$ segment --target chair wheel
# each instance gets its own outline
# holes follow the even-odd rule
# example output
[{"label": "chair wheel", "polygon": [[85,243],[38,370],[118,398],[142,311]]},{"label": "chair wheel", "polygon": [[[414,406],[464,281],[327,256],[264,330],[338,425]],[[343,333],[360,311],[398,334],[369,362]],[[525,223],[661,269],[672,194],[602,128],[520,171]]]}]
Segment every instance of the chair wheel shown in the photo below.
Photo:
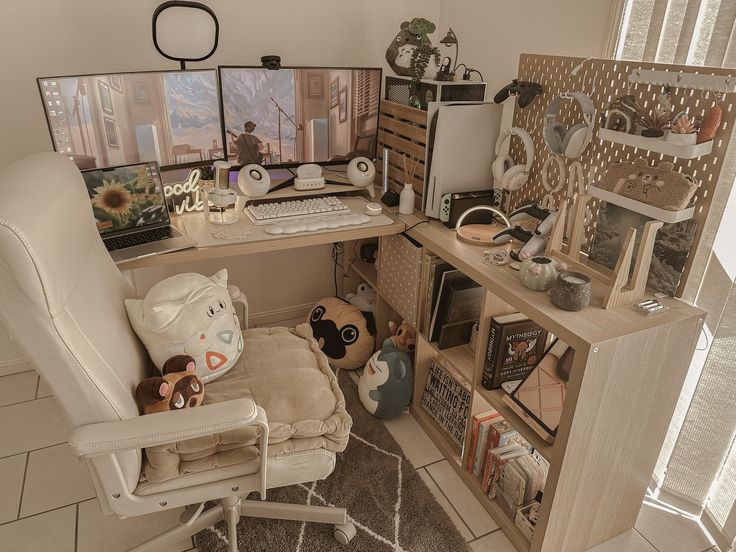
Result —
[{"label": "chair wheel", "polygon": [[346,522],[346,523],[334,526],[333,533],[334,538],[339,544],[344,545],[348,544],[352,540],[356,534],[356,530],[354,525],[350,522]]}]

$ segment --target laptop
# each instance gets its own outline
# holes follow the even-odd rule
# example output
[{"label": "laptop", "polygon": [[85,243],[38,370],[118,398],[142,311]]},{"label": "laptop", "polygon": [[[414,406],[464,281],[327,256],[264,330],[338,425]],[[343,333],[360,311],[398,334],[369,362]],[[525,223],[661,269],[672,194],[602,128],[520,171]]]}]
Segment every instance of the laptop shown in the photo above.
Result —
[{"label": "laptop", "polygon": [[82,172],[90,199],[97,227],[105,245],[115,262],[119,263],[143,257],[194,247],[197,242],[181,234],[171,223],[164,195],[159,167],[157,161],[108,168],[87,170]]}]

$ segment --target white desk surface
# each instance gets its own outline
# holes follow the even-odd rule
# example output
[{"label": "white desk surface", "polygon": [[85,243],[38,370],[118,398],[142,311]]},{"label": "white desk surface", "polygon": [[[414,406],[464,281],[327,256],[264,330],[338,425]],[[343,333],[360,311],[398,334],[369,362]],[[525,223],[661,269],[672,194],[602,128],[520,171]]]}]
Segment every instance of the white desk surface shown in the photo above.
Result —
[{"label": "white desk surface", "polygon": [[[384,210],[384,214],[372,218],[370,222],[359,226],[345,227],[291,235],[271,235],[266,233],[267,226],[258,226],[253,224],[244,213],[240,212],[238,222],[228,225],[214,225],[205,220],[203,212],[194,212],[172,217],[172,223],[183,232],[197,241],[197,247],[133,260],[118,264],[121,270],[167,265],[187,262],[296,248],[396,234],[406,230],[406,224],[397,216]],[[354,213],[364,213],[364,207],[368,200],[360,196],[348,197],[344,196],[340,198]],[[227,236],[232,239],[217,239],[218,235]]]}]

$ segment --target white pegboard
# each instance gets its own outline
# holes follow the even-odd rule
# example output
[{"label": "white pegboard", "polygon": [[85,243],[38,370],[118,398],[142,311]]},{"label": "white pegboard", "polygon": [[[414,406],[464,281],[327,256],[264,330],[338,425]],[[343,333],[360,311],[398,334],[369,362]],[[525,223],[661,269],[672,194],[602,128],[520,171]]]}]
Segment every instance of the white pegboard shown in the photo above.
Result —
[{"label": "white pegboard", "polygon": [[[523,54],[520,59],[518,75],[519,80],[539,82],[543,88],[543,93],[524,109],[515,108],[514,125],[527,129],[531,134],[536,151],[528,185],[510,195],[510,207],[514,208],[530,201],[540,202],[547,192],[542,186],[541,167],[550,155],[543,140],[544,113],[551,99],[564,91],[582,91],[590,96],[597,111],[597,123],[611,101],[631,91],[645,108],[654,106],[662,89],[661,85],[629,82],[629,76],[637,71],[653,70],[673,73],[675,82],[680,74],[687,76],[679,80],[687,82],[694,81],[693,74],[715,75],[736,80],[728,69],[665,65],[650,63]],[[719,180],[736,115],[733,103],[733,94],[719,100],[724,110],[723,120],[710,154],[696,159],[680,159],[598,139],[597,128],[592,141],[580,159],[588,181],[599,181],[610,163],[623,161],[632,162],[641,156],[651,164],[667,161],[674,162],[676,170],[695,177],[700,183],[694,199],[695,209],[694,218],[698,223],[693,245],[678,290],[679,296],[686,283],[694,253],[699,245],[713,195]],[[706,94],[700,90],[673,87],[672,99],[675,111],[686,110],[696,115],[707,111],[716,101],[715,94]],[[559,119],[567,128],[581,120],[580,110],[575,102],[566,102]],[[590,205],[594,216],[586,231],[583,250],[587,251],[594,233],[599,202],[595,199]],[[518,138],[513,138],[510,153],[515,160],[524,159],[523,148]],[[554,197],[556,205],[565,198],[566,184]],[[557,181],[556,164],[553,162],[550,181],[553,187]],[[580,68],[574,75],[570,74],[579,64]],[[565,160],[566,167],[570,166],[572,160]]]},{"label": "white pegboard", "polygon": [[422,247],[416,245],[409,239],[401,234],[386,237],[381,238],[380,253],[380,264],[378,274],[378,286],[381,294],[387,303],[411,325],[416,328],[418,315],[420,276],[422,261]]}]

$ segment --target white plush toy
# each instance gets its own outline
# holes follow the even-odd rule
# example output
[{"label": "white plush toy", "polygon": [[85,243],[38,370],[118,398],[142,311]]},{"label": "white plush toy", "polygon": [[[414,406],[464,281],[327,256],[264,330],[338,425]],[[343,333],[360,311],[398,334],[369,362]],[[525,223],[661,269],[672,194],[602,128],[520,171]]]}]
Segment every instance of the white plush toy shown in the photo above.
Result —
[{"label": "white plush toy", "polygon": [[245,304],[247,320],[247,303],[243,294],[234,285],[228,290],[226,268],[210,277],[194,273],[179,274],[158,282],[149,290],[144,299],[129,299],[125,301],[127,313],[134,330],[146,347],[155,365],[161,370],[165,362],[173,356],[184,354],[194,357],[197,366],[196,375],[204,382],[211,381],[227,372],[237,361],[243,349],[243,339],[238,318],[234,308],[231,293],[237,302]]},{"label": "white plush toy", "polygon": [[348,293],[345,297],[348,302],[357,307],[360,311],[369,312],[374,312],[377,299],[377,292],[368,284],[364,282],[357,286],[356,293]]}]

